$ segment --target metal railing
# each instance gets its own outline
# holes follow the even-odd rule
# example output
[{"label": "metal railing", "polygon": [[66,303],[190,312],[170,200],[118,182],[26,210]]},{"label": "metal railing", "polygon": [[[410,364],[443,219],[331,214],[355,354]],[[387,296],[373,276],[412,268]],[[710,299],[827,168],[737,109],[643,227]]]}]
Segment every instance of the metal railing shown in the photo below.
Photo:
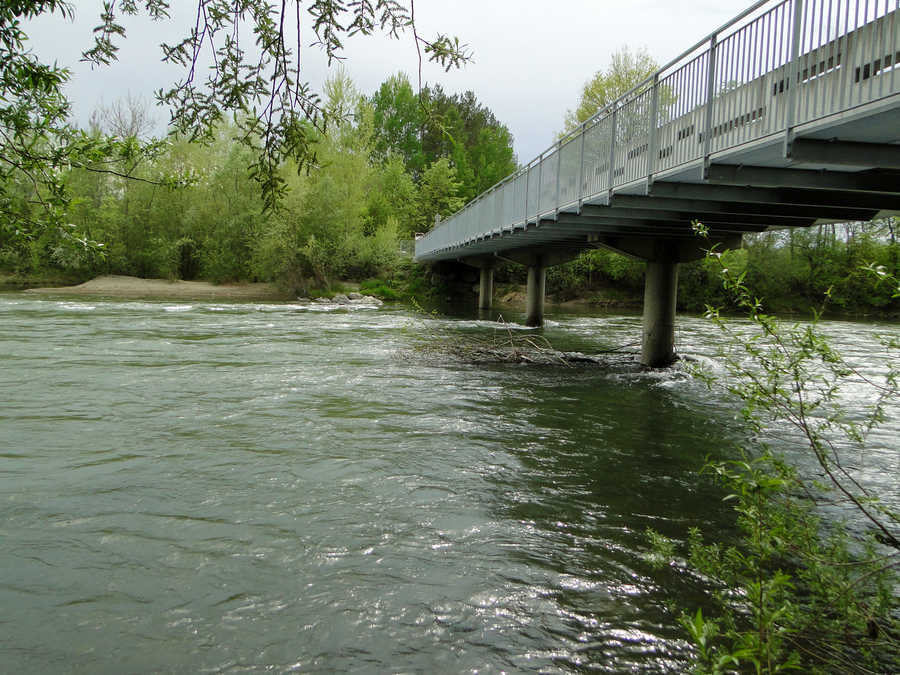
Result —
[{"label": "metal railing", "polygon": [[491,236],[521,229],[544,218],[555,218],[560,211],[578,211],[585,202],[606,203],[616,189],[709,157],[714,153],[780,134],[788,141],[795,127],[895,94],[900,83],[900,0],[761,0],[730,21],[576,128],[515,173],[490,188],[416,242],[416,257],[430,257]]}]

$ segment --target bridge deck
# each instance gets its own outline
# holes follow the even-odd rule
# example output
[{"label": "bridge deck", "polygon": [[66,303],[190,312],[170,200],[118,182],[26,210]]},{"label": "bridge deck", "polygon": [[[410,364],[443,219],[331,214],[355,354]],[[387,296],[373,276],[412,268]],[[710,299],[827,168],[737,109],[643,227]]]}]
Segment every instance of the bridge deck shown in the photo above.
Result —
[{"label": "bridge deck", "polygon": [[866,220],[900,210],[900,0],[767,0],[757,3],[578,128],[513,175],[491,188],[416,242],[416,260],[424,261],[496,255],[514,250],[561,248],[572,250],[616,243],[616,237],[678,238],[691,236],[690,221],[701,219],[716,237],[777,227],[808,226],[818,222]]}]

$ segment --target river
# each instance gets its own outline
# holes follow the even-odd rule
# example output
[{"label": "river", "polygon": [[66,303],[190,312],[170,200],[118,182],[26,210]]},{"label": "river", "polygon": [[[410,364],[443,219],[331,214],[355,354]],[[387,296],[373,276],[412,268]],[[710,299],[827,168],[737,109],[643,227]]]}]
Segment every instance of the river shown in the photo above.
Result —
[{"label": "river", "polygon": [[[461,672],[679,672],[690,653],[674,618],[702,601],[692,578],[677,566],[653,569],[643,533],[648,526],[680,540],[694,524],[727,539],[733,523],[719,488],[698,472],[706,455],[725,457],[747,438],[734,399],[693,379],[681,368],[641,373],[629,356],[612,355],[603,366],[474,365],[418,350],[417,344],[496,332],[493,322],[417,315],[403,308],[353,309],[285,304],[219,304],[38,298],[7,292],[0,301],[0,671],[22,673]],[[557,348],[595,353],[639,340],[640,317],[553,315],[543,333]],[[899,412],[895,401],[864,459],[871,482],[897,502]],[[883,354],[875,334],[900,335],[897,325],[830,322],[823,329],[853,358],[864,364]],[[678,350],[714,364],[719,335],[701,318],[679,317]]]}]

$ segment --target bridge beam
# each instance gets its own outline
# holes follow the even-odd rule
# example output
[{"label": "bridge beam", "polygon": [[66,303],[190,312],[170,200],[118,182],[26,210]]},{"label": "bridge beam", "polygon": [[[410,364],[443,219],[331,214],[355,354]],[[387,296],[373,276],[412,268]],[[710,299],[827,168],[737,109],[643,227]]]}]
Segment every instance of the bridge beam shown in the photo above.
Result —
[{"label": "bridge beam", "polygon": [[708,180],[710,184],[754,187],[789,188],[859,192],[888,193],[896,190],[897,176],[891,172],[877,171],[853,172],[735,165],[713,164],[708,167]]},{"label": "bridge beam", "polygon": [[823,164],[867,167],[876,166],[882,169],[900,169],[900,146],[886,143],[872,143],[850,142],[833,140],[795,139],[792,144],[790,156],[793,161]]},{"label": "bridge beam", "polygon": [[546,275],[546,267],[541,256],[536,256],[529,264],[527,270],[526,309],[526,326],[533,327],[543,326]]},{"label": "bridge beam", "polygon": [[698,184],[655,181],[651,189],[650,195],[680,199],[714,200],[738,203],[750,203],[776,205],[784,204],[805,206],[817,209],[821,207],[860,208],[878,211],[887,210],[900,210],[900,195],[895,192],[876,193],[860,192],[844,192],[832,189],[789,189],[766,187],[749,187],[726,185]]}]

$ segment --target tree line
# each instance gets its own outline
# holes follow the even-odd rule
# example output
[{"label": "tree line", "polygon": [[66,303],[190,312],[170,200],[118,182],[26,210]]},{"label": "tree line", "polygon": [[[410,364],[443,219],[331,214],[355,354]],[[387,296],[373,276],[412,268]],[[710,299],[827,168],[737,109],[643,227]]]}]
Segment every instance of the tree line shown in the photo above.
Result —
[{"label": "tree line", "polygon": [[[106,157],[63,171],[59,182],[73,198],[66,208],[66,222],[23,237],[8,227],[0,231],[0,269],[22,276],[67,272],[86,277],[106,273],[163,278],[277,282],[290,291],[306,292],[311,285],[322,289],[338,278],[390,277],[409,264],[408,248],[416,232],[428,231],[438,216],[447,217],[474,196],[517,168],[510,131],[470,92],[450,95],[437,85],[416,93],[405,74],[392,75],[371,97],[361,94],[346,73],[339,71],[325,84],[321,106],[328,122],[326,128],[306,127],[312,156],[305,166],[289,158],[279,168],[279,180],[285,188],[275,208],[269,208],[252,167],[256,158],[252,147],[237,141],[243,129],[239,118],[219,122],[201,144],[180,133],[142,146],[148,115],[144,103],[128,100],[98,111],[84,135],[98,139],[110,137],[133,146],[134,152],[111,160]],[[42,208],[34,183],[15,171],[4,180],[6,193],[14,196],[25,219]]]}]

